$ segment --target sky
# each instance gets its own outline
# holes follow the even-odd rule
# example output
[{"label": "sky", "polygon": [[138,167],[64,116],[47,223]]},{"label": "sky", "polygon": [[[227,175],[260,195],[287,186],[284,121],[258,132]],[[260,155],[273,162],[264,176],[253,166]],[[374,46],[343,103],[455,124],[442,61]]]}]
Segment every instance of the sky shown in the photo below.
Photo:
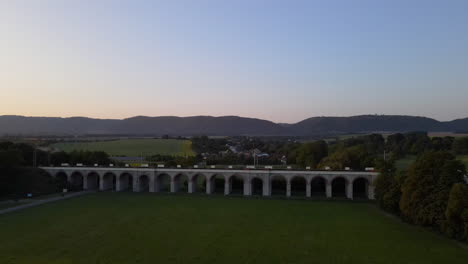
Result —
[{"label": "sky", "polygon": [[468,117],[468,1],[444,0],[437,1],[329,0],[325,1],[273,0],[234,0],[230,1],[186,0],[149,1],[137,0],[0,0],[0,115],[53,116],[85,116],[97,118],[126,118],[139,115],[152,116],[236,115],[292,123],[314,116],[347,116],[365,114],[400,114],[426,116],[442,120]]}]

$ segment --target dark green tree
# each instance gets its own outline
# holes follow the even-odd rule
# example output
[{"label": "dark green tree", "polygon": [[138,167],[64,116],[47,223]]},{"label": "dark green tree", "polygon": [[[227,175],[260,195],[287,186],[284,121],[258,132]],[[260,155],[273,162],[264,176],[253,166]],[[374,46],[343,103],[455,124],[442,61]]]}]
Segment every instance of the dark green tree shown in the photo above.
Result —
[{"label": "dark green tree", "polygon": [[403,217],[407,220],[416,224],[436,227],[440,228],[445,218],[445,211],[450,190],[455,183],[459,183],[463,181],[463,176],[465,172],[465,168],[463,164],[456,160],[454,156],[447,152],[435,152],[431,151],[424,154],[417,159],[410,168],[406,179],[402,186],[402,196],[400,202],[400,209]]},{"label": "dark green tree", "polygon": [[453,141],[452,148],[455,154],[463,155],[467,155],[468,153],[468,137],[460,137],[462,138],[457,138]]},{"label": "dark green tree", "polygon": [[302,144],[297,150],[296,159],[296,164],[302,166],[311,166],[312,168],[316,168],[322,159],[328,155],[328,146],[326,142],[322,140],[318,141],[310,142]]},{"label": "dark green tree", "polygon": [[445,215],[447,219],[447,224],[444,231],[450,236],[460,240],[468,241],[468,186],[463,183],[454,184],[450,192],[446,212],[445,210]]}]

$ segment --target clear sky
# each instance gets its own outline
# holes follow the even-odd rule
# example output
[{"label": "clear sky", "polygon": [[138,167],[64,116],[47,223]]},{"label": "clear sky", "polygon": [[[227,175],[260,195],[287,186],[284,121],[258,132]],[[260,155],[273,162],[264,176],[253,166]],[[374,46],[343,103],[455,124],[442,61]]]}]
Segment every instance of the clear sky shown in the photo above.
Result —
[{"label": "clear sky", "polygon": [[441,120],[468,117],[468,1],[367,0],[320,1],[226,0],[149,1],[137,0],[0,0],[0,115],[14,114],[33,116],[85,116],[101,118],[123,118],[139,115],[155,116],[164,115],[190,116],[197,115],[236,115],[261,118],[279,122],[296,122],[311,116],[346,116],[360,114],[403,114],[428,116]]}]

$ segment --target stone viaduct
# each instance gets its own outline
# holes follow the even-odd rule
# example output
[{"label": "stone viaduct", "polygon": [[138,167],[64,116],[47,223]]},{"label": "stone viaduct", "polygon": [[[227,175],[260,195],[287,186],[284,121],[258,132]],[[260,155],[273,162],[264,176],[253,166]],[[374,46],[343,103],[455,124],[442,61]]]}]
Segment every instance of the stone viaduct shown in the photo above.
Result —
[{"label": "stone viaduct", "polygon": [[242,170],[224,169],[141,168],[95,167],[41,167],[54,177],[58,177],[72,185],[87,190],[97,190],[104,191],[108,190],[119,191],[129,190],[135,192],[186,192],[190,193],[203,192],[207,194],[220,193],[227,195],[236,193],[247,196],[255,195],[268,196],[274,195],[311,197],[318,195],[329,198],[339,196],[353,199],[358,193],[360,198],[374,199],[374,182],[378,174],[377,172],[359,171],[326,171],[298,170],[278,170],[248,169]]}]

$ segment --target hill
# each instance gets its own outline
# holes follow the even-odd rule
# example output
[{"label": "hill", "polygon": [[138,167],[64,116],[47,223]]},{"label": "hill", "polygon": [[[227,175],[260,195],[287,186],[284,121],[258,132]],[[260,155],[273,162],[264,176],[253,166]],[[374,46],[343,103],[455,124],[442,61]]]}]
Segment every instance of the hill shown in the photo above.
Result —
[{"label": "hill", "polygon": [[419,131],[446,131],[443,123],[433,119],[425,117],[409,116],[383,115],[361,115],[363,116],[340,117],[313,117],[297,123],[291,126],[291,129],[298,135],[337,133],[358,133],[381,132],[396,132]]},{"label": "hill", "polygon": [[243,135],[281,135],[285,133],[283,127],[270,121],[251,118],[246,118],[234,116],[224,116],[220,117],[204,116],[182,117],[169,116],[153,117],[139,116],[121,120],[113,119],[94,119],[82,117],[61,118],[51,117],[0,116],[0,135],[83,135],[87,134],[100,135],[140,135],[159,136],[167,134],[172,135],[192,136],[193,135],[220,135],[224,136]]},{"label": "hill", "polygon": [[424,131],[433,132],[449,132],[468,131],[468,118],[444,122],[425,117],[397,115],[363,115],[347,117],[312,117],[294,124],[275,123],[267,120],[234,116],[223,116],[219,117],[205,116],[182,117],[168,116],[153,117],[139,116],[126,119],[95,119],[83,117],[72,117],[68,118],[46,117],[0,116],[0,135],[115,135],[158,136],[164,135],[183,136],[203,135],[220,136],[252,135],[259,136],[304,136],[351,133],[394,132]]}]

